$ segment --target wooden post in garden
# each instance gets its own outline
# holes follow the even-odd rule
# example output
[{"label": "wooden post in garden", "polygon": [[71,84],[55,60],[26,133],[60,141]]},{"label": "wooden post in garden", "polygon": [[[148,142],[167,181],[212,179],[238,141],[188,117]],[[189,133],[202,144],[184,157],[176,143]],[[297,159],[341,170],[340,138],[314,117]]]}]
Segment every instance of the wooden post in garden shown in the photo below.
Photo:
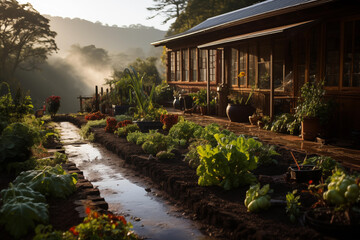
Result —
[{"label": "wooden post in garden", "polygon": [[80,111],[82,114],[83,110],[82,102],[82,98],[81,94],[79,98],[80,100]]},{"label": "wooden post in garden", "polygon": [[99,111],[99,99],[98,90],[98,86],[95,86],[95,110],[96,112]]},{"label": "wooden post in garden", "polygon": [[206,73],[207,71],[206,77],[207,75],[207,83],[206,87],[207,91],[207,115],[210,115],[210,93],[211,95],[210,88],[210,51],[208,48],[207,53],[207,69]]}]

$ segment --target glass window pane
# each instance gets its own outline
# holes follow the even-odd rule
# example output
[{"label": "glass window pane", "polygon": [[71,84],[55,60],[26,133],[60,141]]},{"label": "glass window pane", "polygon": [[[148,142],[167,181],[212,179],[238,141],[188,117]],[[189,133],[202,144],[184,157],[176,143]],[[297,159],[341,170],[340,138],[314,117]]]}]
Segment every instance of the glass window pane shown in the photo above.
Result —
[{"label": "glass window pane", "polygon": [[200,50],[199,53],[199,67],[200,77],[199,81],[201,82],[205,82],[206,81],[207,65],[207,50]]},{"label": "glass window pane", "polygon": [[273,73],[274,89],[278,91],[284,91],[284,85],[283,87],[285,70],[284,55],[284,49],[286,46],[285,41],[277,40],[279,41],[275,41],[273,51]]},{"label": "glass window pane", "polygon": [[175,57],[176,53],[175,52],[171,52],[170,59],[170,77],[171,81],[175,81]]},{"label": "glass window pane", "polygon": [[248,75],[249,87],[255,87],[256,81],[255,82],[256,70],[256,45],[253,45],[249,47],[249,70]]},{"label": "glass window pane", "polygon": [[238,50],[234,48],[232,48],[231,51],[231,75],[230,73],[231,83],[233,85],[238,85],[238,54]]},{"label": "glass window pane", "polygon": [[197,60],[196,51],[198,51],[194,48],[195,49],[191,49],[190,54],[190,65],[191,63],[190,67],[191,75],[190,81],[196,82],[197,80]]},{"label": "glass window pane", "polygon": [[182,50],[182,74],[183,78],[182,81],[188,81],[189,79],[189,65],[188,54],[188,50],[186,49],[187,50]]},{"label": "glass window pane", "polygon": [[239,50],[239,73],[237,74],[240,74],[239,78],[239,82],[241,86],[246,86],[247,71],[246,71],[247,53],[247,47],[245,46],[241,46],[241,48]]},{"label": "glass window pane", "polygon": [[356,21],[355,20],[354,33],[354,52],[353,73],[352,86],[355,87],[360,87],[360,20]]},{"label": "glass window pane", "polygon": [[270,87],[270,58],[271,48],[270,44],[266,43],[263,43],[259,45],[259,53],[258,62],[259,86],[260,89],[269,89]]},{"label": "glass window pane", "polygon": [[216,79],[216,50],[209,50],[210,52],[210,58],[209,62],[210,66],[209,65],[210,70],[209,77],[211,82],[214,82]]},{"label": "glass window pane", "polygon": [[181,65],[180,60],[180,51],[177,51],[176,54],[176,81],[179,81],[181,79],[181,75],[180,66]]},{"label": "glass window pane", "polygon": [[339,51],[340,45],[340,23],[338,22],[331,22],[326,24],[326,74],[325,85],[328,86],[338,86],[339,78],[339,73],[340,55]]}]

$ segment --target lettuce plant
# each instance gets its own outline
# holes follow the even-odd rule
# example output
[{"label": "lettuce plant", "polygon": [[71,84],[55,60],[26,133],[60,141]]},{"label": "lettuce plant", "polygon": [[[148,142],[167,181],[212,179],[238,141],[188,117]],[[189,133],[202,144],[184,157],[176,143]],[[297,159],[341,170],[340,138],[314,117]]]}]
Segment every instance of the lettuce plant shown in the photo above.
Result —
[{"label": "lettuce plant", "polygon": [[198,146],[197,150],[200,157],[200,164],[197,169],[197,175],[199,176],[198,183],[201,186],[205,186],[218,185],[223,187],[224,189],[229,190],[244,185],[250,184],[256,181],[255,176],[249,171],[256,169],[258,160],[258,157],[253,154],[249,151],[257,141],[251,138],[247,139],[244,137],[227,136],[223,134],[215,134],[214,136],[218,144],[215,148],[209,144],[205,146]]}]

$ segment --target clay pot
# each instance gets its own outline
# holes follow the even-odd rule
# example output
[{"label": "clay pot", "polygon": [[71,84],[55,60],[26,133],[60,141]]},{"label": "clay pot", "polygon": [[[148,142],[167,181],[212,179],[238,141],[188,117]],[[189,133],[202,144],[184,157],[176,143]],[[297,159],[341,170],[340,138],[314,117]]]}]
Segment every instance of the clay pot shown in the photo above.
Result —
[{"label": "clay pot", "polygon": [[226,109],[226,113],[228,117],[228,119],[232,122],[248,122],[249,120],[249,116],[253,115],[256,109],[250,105],[245,105],[233,104],[229,103]]},{"label": "clay pot", "polygon": [[305,117],[304,117],[302,122],[301,123],[301,131],[302,139],[304,140],[313,141],[319,135],[320,131],[320,123],[319,118]]}]

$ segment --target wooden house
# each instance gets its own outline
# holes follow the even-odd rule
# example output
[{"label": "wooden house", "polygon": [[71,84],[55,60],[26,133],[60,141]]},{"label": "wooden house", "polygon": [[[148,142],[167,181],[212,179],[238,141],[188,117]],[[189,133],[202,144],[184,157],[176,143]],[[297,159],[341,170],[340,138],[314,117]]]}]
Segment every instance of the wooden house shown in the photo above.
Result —
[{"label": "wooden house", "polygon": [[360,130],[360,0],[268,0],[231,12],[210,18],[185,32],[151,43],[155,46],[165,46],[167,51],[167,80],[170,85],[174,85],[187,91],[205,88],[209,91],[218,91],[219,101],[219,115],[224,115],[226,104],[226,94],[230,91],[249,92],[254,87],[256,94],[255,100],[256,107],[266,115],[273,116],[279,112],[292,111],[295,106],[301,88],[305,82],[324,79],[327,96],[336,100],[337,108],[333,115],[335,124],[334,133],[338,136],[349,136],[352,132]]}]

